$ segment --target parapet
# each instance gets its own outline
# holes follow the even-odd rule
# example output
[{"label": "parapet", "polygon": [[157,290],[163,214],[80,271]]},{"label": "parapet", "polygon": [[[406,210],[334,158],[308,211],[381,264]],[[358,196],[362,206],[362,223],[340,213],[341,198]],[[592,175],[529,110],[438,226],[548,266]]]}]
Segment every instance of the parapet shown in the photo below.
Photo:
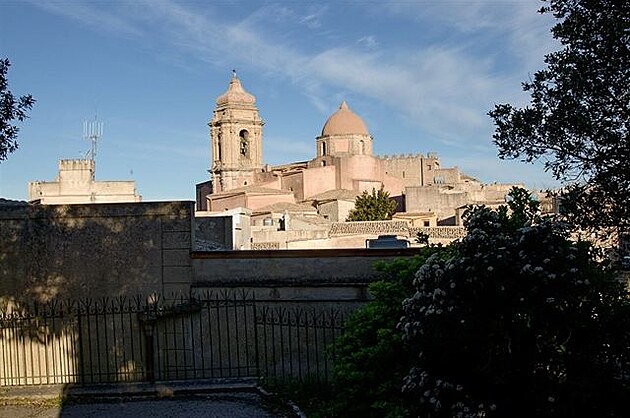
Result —
[{"label": "parapet", "polygon": [[381,160],[390,161],[399,160],[403,160],[419,159],[426,158],[423,153],[410,154],[412,153],[408,154],[399,154],[387,155],[376,156]]},{"label": "parapet", "polygon": [[93,160],[89,159],[70,159],[66,160],[59,160],[59,171],[66,170],[94,170],[95,164]]}]

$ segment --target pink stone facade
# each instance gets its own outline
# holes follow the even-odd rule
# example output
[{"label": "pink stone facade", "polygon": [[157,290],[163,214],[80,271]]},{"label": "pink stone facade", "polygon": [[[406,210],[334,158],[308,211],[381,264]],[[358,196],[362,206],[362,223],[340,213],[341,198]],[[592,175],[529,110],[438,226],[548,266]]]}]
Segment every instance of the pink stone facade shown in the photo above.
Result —
[{"label": "pink stone facade", "polygon": [[[502,202],[512,185],[485,185],[461,172],[457,167],[443,168],[436,154],[414,154],[390,156],[373,156],[373,139],[365,122],[353,112],[345,101],[325,122],[319,136],[314,137],[312,160],[273,166],[264,164],[262,152],[263,124],[254,96],[247,92],[234,73],[226,92],[219,97],[210,122],[212,158],[212,193],[206,196],[207,206],[209,211],[227,211],[238,208],[251,209],[254,222],[271,219],[271,225],[260,225],[253,229],[251,243],[265,246],[272,241],[279,242],[278,248],[306,248],[324,246],[362,245],[360,240],[349,240],[344,244],[329,237],[333,222],[343,222],[352,208],[354,200],[361,192],[383,187],[399,204],[398,219],[413,227],[438,227],[442,225],[455,225],[459,223],[458,208],[468,204],[496,204]],[[282,226],[275,224],[282,219]],[[317,210],[316,216],[311,212]]]},{"label": "pink stone facade", "polygon": [[[372,138],[364,121],[350,109],[344,100],[340,107],[325,123],[321,134],[315,141],[315,158],[301,165],[273,167],[264,166],[262,161],[262,122],[253,96],[245,91],[239,79],[234,75],[226,92],[217,99],[213,117],[209,124],[211,131],[212,153],[213,193],[208,196],[208,208],[212,211],[228,210],[238,207],[246,207],[253,210],[279,202],[297,203],[329,190],[346,190],[369,191],[383,187],[393,196],[401,196],[404,191],[404,181],[388,173],[385,161],[372,155]],[[255,190],[261,187],[282,192]]]}]

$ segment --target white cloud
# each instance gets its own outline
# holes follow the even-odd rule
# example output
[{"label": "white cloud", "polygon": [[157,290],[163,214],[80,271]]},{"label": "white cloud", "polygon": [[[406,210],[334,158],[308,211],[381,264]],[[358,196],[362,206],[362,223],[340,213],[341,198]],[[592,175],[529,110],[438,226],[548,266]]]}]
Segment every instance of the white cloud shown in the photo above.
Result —
[{"label": "white cloud", "polygon": [[[490,122],[485,114],[495,102],[518,98],[519,80],[512,73],[499,71],[493,56],[481,57],[473,52],[471,44],[464,35],[455,45],[449,43],[380,49],[373,35],[366,36],[353,43],[317,48],[282,36],[282,31],[272,24],[273,20],[292,21],[314,28],[323,26],[322,16],[327,12],[326,6],[299,14],[287,6],[265,5],[238,22],[227,21],[206,10],[193,9],[196,5],[164,0],[141,3],[118,1],[105,13],[93,3],[44,3],[42,7],[51,12],[78,20],[89,26],[102,25],[114,32],[120,29],[135,34],[145,33],[188,52],[190,58],[198,59],[216,66],[237,65],[256,66],[258,70],[283,75],[299,86],[316,108],[323,112],[329,112],[332,104],[323,97],[330,97],[330,92],[346,91],[374,99],[386,104],[441,141],[462,146],[474,144],[485,148],[489,142]],[[485,41],[492,44],[492,37],[507,37],[511,46],[507,53],[515,56],[517,65],[531,66],[533,62],[540,61],[546,47],[544,30],[529,2],[514,1],[497,8],[497,2],[458,3],[394,2],[387,4],[393,12],[405,16],[420,15],[424,18],[439,19],[463,34],[476,34],[482,30],[487,32]],[[141,30],[149,26],[160,30],[151,33]]]},{"label": "white cloud", "polygon": [[373,35],[368,35],[362,37],[357,40],[357,44],[358,44],[370,50],[375,50],[378,46],[378,42],[376,41],[376,37]]},{"label": "white cloud", "polygon": [[113,32],[122,35],[131,35],[138,36],[142,35],[142,31],[129,21],[128,17],[123,17],[111,12],[105,8],[99,7],[99,3],[89,3],[61,1],[50,1],[24,0],[44,10],[76,21],[86,26],[92,30]]},{"label": "white cloud", "polygon": [[328,6],[318,6],[312,5],[308,13],[300,18],[299,17],[299,22],[305,25],[311,29],[319,29],[322,25],[321,21],[323,16],[324,16],[328,9]]}]

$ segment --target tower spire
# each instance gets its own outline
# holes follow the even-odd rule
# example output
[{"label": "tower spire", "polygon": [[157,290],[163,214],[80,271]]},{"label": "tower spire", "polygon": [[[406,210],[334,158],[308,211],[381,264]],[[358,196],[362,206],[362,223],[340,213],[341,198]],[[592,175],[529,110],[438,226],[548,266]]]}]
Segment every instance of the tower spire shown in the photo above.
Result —
[{"label": "tower spire", "polygon": [[254,96],[244,90],[238,77],[234,68],[227,91],[217,98],[213,117],[209,124],[211,129],[212,163],[213,193],[221,192],[248,185],[253,183],[257,173],[261,172],[263,166],[262,159],[262,130],[263,122],[259,115]]}]

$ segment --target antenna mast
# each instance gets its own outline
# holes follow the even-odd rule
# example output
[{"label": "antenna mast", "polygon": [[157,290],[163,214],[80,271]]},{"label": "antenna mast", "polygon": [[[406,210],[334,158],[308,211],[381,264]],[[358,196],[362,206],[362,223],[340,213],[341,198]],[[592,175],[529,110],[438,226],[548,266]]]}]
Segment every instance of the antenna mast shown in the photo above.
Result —
[{"label": "antenna mast", "polygon": [[83,138],[91,141],[91,149],[89,152],[89,159],[93,161],[95,166],[96,161],[97,145],[98,140],[102,137],[103,133],[103,123],[98,121],[96,117],[95,117],[94,121],[84,121],[83,130]]}]

